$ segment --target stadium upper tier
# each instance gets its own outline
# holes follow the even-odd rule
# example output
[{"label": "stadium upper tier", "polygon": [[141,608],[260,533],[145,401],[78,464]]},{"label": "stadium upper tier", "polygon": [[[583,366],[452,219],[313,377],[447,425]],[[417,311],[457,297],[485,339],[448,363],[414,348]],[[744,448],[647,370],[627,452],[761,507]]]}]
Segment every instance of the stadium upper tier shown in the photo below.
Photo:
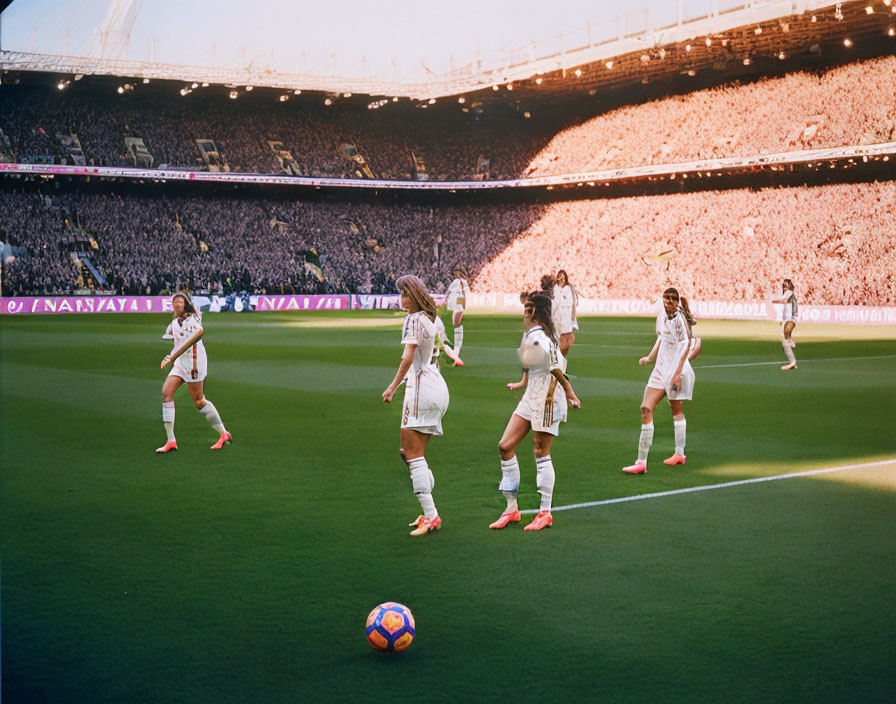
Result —
[{"label": "stadium upper tier", "polygon": [[[45,181],[6,181],[0,182],[0,236],[18,255],[3,264],[3,295],[70,294],[79,275],[90,287],[95,285],[79,260],[88,260],[112,292],[152,295],[182,287],[247,290],[261,292],[394,292],[394,277],[407,272],[419,273],[437,290],[443,290],[458,264],[472,271],[474,291],[511,292],[536,288],[542,275],[565,267],[578,290],[588,298],[648,299],[672,281],[697,300],[763,301],[785,276],[796,279],[802,302],[816,304],[896,305],[896,181],[649,195],[546,204],[418,204],[397,202],[305,201],[251,195],[176,195],[163,186]],[[324,282],[310,265],[320,265]]]},{"label": "stadium upper tier", "polygon": [[82,157],[87,164],[114,166],[151,165],[261,173],[292,173],[317,177],[456,180],[514,178],[716,158],[749,156],[814,148],[872,144],[896,140],[896,56],[889,55],[817,71],[803,71],[718,86],[624,105],[595,102],[533,113],[530,119],[506,106],[494,106],[475,116],[445,105],[428,110],[406,108],[374,112],[356,106],[238,100],[198,94],[182,99],[128,92],[122,95],[74,86],[61,91],[52,86],[0,86],[0,152],[9,152],[7,160],[67,163]]}]

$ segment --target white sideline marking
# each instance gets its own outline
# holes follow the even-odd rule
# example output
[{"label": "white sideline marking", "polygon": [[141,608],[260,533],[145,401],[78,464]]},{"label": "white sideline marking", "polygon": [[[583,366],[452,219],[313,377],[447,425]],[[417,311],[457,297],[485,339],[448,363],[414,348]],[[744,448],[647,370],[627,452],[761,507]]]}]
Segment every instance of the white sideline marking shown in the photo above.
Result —
[{"label": "white sideline marking", "polygon": [[[848,357],[832,358],[806,359],[797,360],[798,364],[814,362],[847,361],[896,358],[896,355],[883,355],[879,356]],[[779,361],[728,364],[704,365],[692,365],[694,369],[725,368],[783,364],[787,360]]]},{"label": "white sideline marking", "polygon": [[[553,507],[551,511],[560,511],[606,505],[674,495],[717,489],[784,479],[812,476],[827,473],[892,464],[896,464],[896,459],[889,459],[880,461],[825,468],[765,477],[761,477],[718,484],[692,487],[675,490],[582,503],[557,507]],[[540,509],[527,509],[519,511],[523,514],[537,514]]]}]

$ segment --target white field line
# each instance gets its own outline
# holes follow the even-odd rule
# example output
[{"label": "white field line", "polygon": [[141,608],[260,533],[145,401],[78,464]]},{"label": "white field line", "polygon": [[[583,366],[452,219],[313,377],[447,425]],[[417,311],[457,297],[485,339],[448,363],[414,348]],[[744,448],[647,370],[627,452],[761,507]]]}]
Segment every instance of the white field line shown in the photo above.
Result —
[{"label": "white field line", "polygon": [[[798,359],[796,363],[800,364],[814,362],[850,361],[859,360],[886,359],[896,358],[896,355],[881,355],[879,356],[863,356],[830,358],[808,359]],[[786,360],[778,361],[727,364],[703,365],[692,365],[694,369],[726,368],[784,364]]]},{"label": "white field line", "polygon": [[[806,477],[835,472],[879,466],[896,464],[896,459],[878,461],[818,469],[772,476],[754,478],[718,484],[692,487],[675,490],[582,503],[553,507],[551,512],[592,507],[690,493],[726,488],[750,484],[768,482],[783,479]],[[538,514],[539,509],[521,510],[521,514]]]}]

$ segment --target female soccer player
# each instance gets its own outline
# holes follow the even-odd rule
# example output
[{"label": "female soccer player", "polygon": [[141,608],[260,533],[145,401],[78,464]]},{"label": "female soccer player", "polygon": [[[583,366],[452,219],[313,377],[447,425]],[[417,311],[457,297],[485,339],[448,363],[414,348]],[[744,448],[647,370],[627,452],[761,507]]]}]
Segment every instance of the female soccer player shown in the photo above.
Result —
[{"label": "female soccer player", "polygon": [[193,305],[184,293],[176,293],[172,298],[174,317],[162,339],[174,339],[174,347],[171,353],[163,358],[161,365],[162,370],[170,364],[172,368],[163,385],[162,417],[167,436],[167,443],[155,451],[159,453],[167,453],[178,449],[174,433],[175,412],[174,393],[186,381],[189,394],[196,407],[213,429],[219,433],[219,439],[210,449],[221,449],[225,443],[230,443],[232,436],[225,428],[214,405],[204,397],[204,381],[207,371],[207,357],[201,338],[204,332],[200,317]]},{"label": "female soccer player", "polygon": [[524,305],[523,320],[526,330],[518,352],[523,366],[523,380],[507,385],[511,390],[525,386],[526,390],[510,419],[499,444],[502,475],[499,489],[507,500],[506,510],[489,528],[500,529],[521,520],[517,499],[520,471],[515,449],[531,429],[533,433],[537,489],[541,495],[540,512],[523,530],[540,530],[552,525],[551,507],[555,476],[550,454],[553,438],[558,435],[560,422],[566,416],[567,404],[580,409],[581,404],[564,373],[565,359],[559,353],[556,344],[556,334],[551,317],[551,299],[542,292],[528,294]]},{"label": "female soccer player", "polygon": [[447,291],[447,309],[452,312],[452,322],[454,330],[454,353],[459,357],[462,346],[464,333],[463,326],[463,317],[465,310],[466,300],[470,293],[470,288],[467,275],[463,269],[459,267],[453,271],[454,279],[450,284]]},{"label": "female soccer player", "polygon": [[575,303],[576,295],[565,270],[559,270],[555,279],[556,284],[553,290],[554,297],[552,311],[552,317],[555,328],[559,336],[559,350],[566,358],[575,339],[573,324],[575,317]]},{"label": "female soccer player", "polygon": [[410,524],[414,529],[410,534],[416,536],[434,532],[440,528],[441,522],[432,495],[435,480],[424,456],[430,436],[442,434],[441,420],[449,405],[448,389],[435,362],[435,348],[437,309],[422,280],[412,275],[404,275],[397,280],[396,285],[401,295],[402,308],[408,313],[404,321],[401,341],[404,346],[404,352],[395,378],[382,395],[384,402],[390,404],[400,384],[405,380],[405,388],[400,435],[401,445],[400,453],[409,468],[413,490],[423,508],[423,514]]},{"label": "female soccer player", "polygon": [[798,306],[793,282],[789,279],[785,279],[782,284],[782,299],[774,299],[772,303],[784,304],[782,320],[783,324],[783,339],[782,346],[789,363],[781,367],[782,371],[798,368],[793,350],[796,345],[791,336],[798,318]]},{"label": "female soccer player", "polygon": [[639,364],[643,365],[657,360],[646,387],[640,409],[642,421],[637,460],[633,465],[623,468],[623,472],[630,474],[644,474],[647,469],[647,458],[654,434],[653,415],[655,407],[664,396],[668,397],[673,416],[675,443],[675,453],[663,462],[667,465],[685,464],[686,420],[683,411],[682,401],[691,400],[695,381],[694,372],[688,360],[689,354],[693,353],[691,328],[696,322],[690,311],[687,301],[675,288],[667,288],[662,296],[663,310],[658,315],[656,323],[657,340],[648,356],[640,358]]}]

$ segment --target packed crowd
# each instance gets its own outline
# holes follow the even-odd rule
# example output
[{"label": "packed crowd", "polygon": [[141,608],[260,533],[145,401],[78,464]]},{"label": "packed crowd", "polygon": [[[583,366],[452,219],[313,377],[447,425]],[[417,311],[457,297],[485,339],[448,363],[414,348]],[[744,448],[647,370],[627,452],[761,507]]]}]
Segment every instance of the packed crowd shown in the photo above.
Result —
[{"label": "packed crowd", "polygon": [[531,107],[532,120],[508,105],[487,105],[481,113],[461,113],[458,106],[435,105],[423,111],[401,103],[376,110],[341,101],[329,107],[303,102],[266,102],[256,94],[235,100],[197,90],[185,97],[168,97],[155,85],[151,94],[140,85],[122,95],[98,93],[74,83],[63,91],[0,85],[0,124],[18,158],[41,154],[65,158],[57,134],[77,134],[89,164],[134,166],[123,138],[142,137],[157,166],[203,167],[196,139],[212,139],[232,171],[276,173],[282,169],[268,141],[280,141],[293,156],[304,176],[350,177],[355,165],[340,152],[339,144],[353,144],[376,176],[392,179],[414,178],[412,153],[423,160],[431,180],[476,178],[480,155],[488,161],[487,178],[501,178],[578,172],[717,157],[742,156],[798,149],[896,141],[896,56],[885,56],[815,72],[804,71],[659,98],[643,103],[619,107],[602,103],[599,97],[583,114],[580,107],[558,110],[547,105]]},{"label": "packed crowd", "polygon": [[757,191],[744,189],[560,203],[548,206],[537,223],[502,252],[479,268],[474,286],[478,291],[516,291],[533,287],[544,273],[564,268],[578,291],[585,297],[605,299],[647,298],[672,283],[696,299],[728,301],[759,301],[767,299],[784,277],[799,281],[802,302],[838,305],[896,305],[896,182],[875,183],[768,189]]},{"label": "packed crowd", "polygon": [[[81,247],[107,281],[105,288],[118,293],[155,294],[182,288],[280,293],[345,292],[394,292],[394,279],[406,271],[420,274],[435,290],[444,290],[456,265],[470,270],[475,292],[510,292],[534,288],[543,274],[565,268],[582,296],[598,298],[648,298],[672,281],[695,298],[732,301],[763,301],[780,278],[789,277],[800,281],[801,300],[819,304],[896,305],[896,182],[750,190],[744,189],[563,202],[548,204],[480,204],[438,205],[277,200],[244,195],[198,197],[145,192],[135,186],[123,194],[33,187],[0,189],[0,239],[29,252],[3,264],[4,296],[70,293],[77,275],[70,252]],[[96,249],[79,238],[66,223],[74,223],[96,241]]]}]

